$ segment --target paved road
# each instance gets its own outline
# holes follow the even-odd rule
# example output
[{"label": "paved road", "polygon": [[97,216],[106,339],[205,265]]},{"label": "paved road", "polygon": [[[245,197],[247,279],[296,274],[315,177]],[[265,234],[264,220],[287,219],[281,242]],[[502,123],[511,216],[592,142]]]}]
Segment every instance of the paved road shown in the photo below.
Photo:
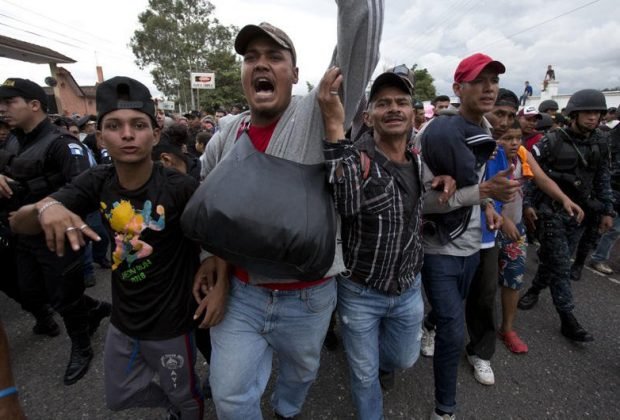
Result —
[{"label": "paved road", "polygon": [[[543,293],[539,305],[531,311],[519,313],[518,330],[531,349],[527,356],[512,356],[500,342],[493,361],[497,385],[490,387],[479,385],[473,378],[471,368],[463,357],[461,363],[458,386],[459,418],[476,419],[512,418],[517,419],[545,419],[620,418],[620,275],[606,277],[585,270],[583,280],[573,285],[578,319],[594,334],[596,341],[587,345],[572,344],[559,334],[559,322],[548,293]],[[62,384],[62,376],[71,345],[64,334],[55,338],[34,337],[31,332],[33,321],[4,295],[0,295],[0,315],[4,321],[10,337],[14,368],[23,405],[30,419],[164,419],[162,410],[143,409],[114,413],[105,408],[103,397],[103,372],[102,351],[106,321],[94,337],[93,344],[96,354],[89,373],[75,385],[67,387]],[[344,352],[340,349],[334,352],[324,351],[319,378],[311,390],[301,420],[353,418]],[[395,388],[384,395],[386,419],[427,419],[432,407],[433,394],[432,359],[421,358],[413,368],[398,375]],[[99,270],[97,287],[87,290],[91,295],[101,298],[109,297],[109,274]],[[528,279],[532,276],[536,262],[535,251],[531,249],[528,265]],[[213,404],[207,400],[205,419],[215,419]],[[620,253],[617,246],[612,266],[620,274]],[[268,398],[264,398],[264,418],[271,419]],[[203,360],[199,358],[198,369],[200,375],[206,374],[207,368]]]}]

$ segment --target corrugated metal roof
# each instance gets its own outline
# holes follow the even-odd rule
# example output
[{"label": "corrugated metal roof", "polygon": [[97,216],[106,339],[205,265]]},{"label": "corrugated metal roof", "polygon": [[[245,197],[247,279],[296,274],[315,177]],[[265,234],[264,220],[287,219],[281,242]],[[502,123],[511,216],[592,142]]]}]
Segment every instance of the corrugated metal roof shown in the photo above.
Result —
[{"label": "corrugated metal roof", "polygon": [[41,64],[52,63],[75,63],[76,61],[68,57],[48,48],[0,35],[0,57],[3,57],[28,62]]}]

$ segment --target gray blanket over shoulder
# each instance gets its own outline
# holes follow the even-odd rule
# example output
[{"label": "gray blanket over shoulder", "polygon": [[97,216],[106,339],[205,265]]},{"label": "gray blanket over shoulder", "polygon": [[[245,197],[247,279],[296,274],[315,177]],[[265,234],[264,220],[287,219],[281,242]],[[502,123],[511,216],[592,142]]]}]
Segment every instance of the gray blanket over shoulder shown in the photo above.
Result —
[{"label": "gray blanket over shoulder", "polygon": [[[345,127],[350,124],[354,117],[359,103],[378,61],[380,40],[382,31],[384,2],[380,0],[337,0],[338,12],[337,43],[329,66],[337,65],[341,69],[343,76],[342,98],[345,110]],[[324,127],[316,96],[318,87],[302,98],[295,96],[278,122],[266,152],[271,155],[305,164],[316,164],[324,161],[322,145],[324,134]],[[249,111],[232,118],[228,119],[208,143],[203,160],[202,176],[206,177],[233,146],[242,123],[250,119]],[[338,236],[334,263],[326,275],[334,275],[344,270],[340,240]],[[289,282],[293,280],[278,280],[263,278],[250,272],[250,283]]]}]

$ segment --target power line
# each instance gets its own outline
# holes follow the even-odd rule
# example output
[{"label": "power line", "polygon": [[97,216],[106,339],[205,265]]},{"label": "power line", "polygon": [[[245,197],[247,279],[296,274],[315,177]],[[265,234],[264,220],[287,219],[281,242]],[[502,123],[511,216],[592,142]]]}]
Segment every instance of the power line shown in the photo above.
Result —
[{"label": "power line", "polygon": [[[27,12],[38,16],[50,21],[66,27],[71,27],[67,23],[57,20],[28,8],[24,7],[21,5],[12,2],[8,0],[3,0],[4,2],[12,5],[13,6],[23,10]],[[113,45],[109,39],[104,38],[92,33],[85,31],[80,31],[83,33],[91,36],[107,43]]]},{"label": "power line", "polygon": [[76,48],[81,49],[81,47],[64,41],[49,37],[47,37],[38,33],[21,28],[10,25],[6,23],[0,22],[0,25],[5,26],[9,28],[21,31],[30,34],[46,39],[50,40],[72,47]]},{"label": "power line", "polygon": [[[49,32],[56,35],[60,35],[60,36],[65,38],[85,45],[89,45],[88,43],[83,40],[75,38],[48,28],[42,28],[44,29],[48,32]],[[29,23],[9,15],[3,14],[5,13],[0,13],[0,16],[10,19],[25,25],[36,26]]]},{"label": "power line", "polygon": [[[13,29],[34,35],[43,39],[57,42],[80,50],[81,51],[87,51],[90,47],[92,45],[85,41],[77,39],[49,29],[44,29],[50,32],[61,36],[67,39],[79,42],[84,46],[82,46],[71,43],[45,35],[23,28],[13,26],[4,22],[0,22],[0,24]],[[113,51],[106,48],[97,48],[103,51],[106,55],[110,55],[118,58],[131,59],[135,58],[127,54],[119,54],[118,51]],[[24,21],[8,15],[0,13],[0,16],[14,20],[25,25],[35,26]]]},{"label": "power line", "polygon": [[480,49],[484,49],[499,42],[501,42],[531,30],[560,18],[591,5],[600,1],[601,0],[594,0],[590,2],[553,17],[524,29],[504,37],[505,38],[498,39],[480,48]]}]

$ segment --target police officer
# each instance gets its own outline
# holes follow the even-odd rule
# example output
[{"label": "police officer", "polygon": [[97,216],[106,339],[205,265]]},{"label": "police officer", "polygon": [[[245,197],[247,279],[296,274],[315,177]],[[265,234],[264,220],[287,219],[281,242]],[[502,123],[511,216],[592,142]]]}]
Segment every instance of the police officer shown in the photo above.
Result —
[{"label": "police officer", "polygon": [[[612,226],[614,214],[612,192],[610,185],[609,147],[607,137],[597,128],[601,117],[606,111],[605,96],[598,90],[586,89],[574,93],[569,100],[566,110],[572,118],[570,127],[549,132],[531,151],[541,166],[569,197],[586,211],[586,218],[594,220],[600,217],[599,230],[606,231]],[[560,316],[562,334],[571,340],[584,342],[594,340],[592,336],[579,324],[572,312],[574,308],[570,282],[570,259],[588,223],[579,224],[555,203],[533,186],[529,186],[524,199],[524,216],[531,227],[537,227],[541,245],[538,252],[540,263],[531,287],[519,301],[519,309],[530,309],[536,304],[540,291],[549,285],[554,304]]]},{"label": "police officer", "polygon": [[[89,167],[88,158],[80,142],[62,129],[52,124],[47,117],[47,97],[43,89],[33,81],[17,78],[9,78],[0,87],[0,112],[14,130],[15,135],[0,156],[0,196],[5,198],[2,205],[23,205],[33,203],[55,191],[75,176]],[[109,316],[111,307],[108,303],[98,301],[84,295],[83,271],[80,254],[69,249],[60,257],[49,250],[43,235],[30,236],[16,235],[16,260],[22,305],[28,310],[37,311],[47,300],[62,317],[68,334],[72,342],[71,355],[64,377],[64,384],[70,385],[78,381],[87,371],[93,354],[90,344],[90,337],[104,317]]]},{"label": "police officer", "polygon": [[559,106],[557,102],[551,99],[550,99],[542,101],[539,105],[538,110],[540,113],[544,113],[548,114],[552,116],[555,116],[559,108]]}]

